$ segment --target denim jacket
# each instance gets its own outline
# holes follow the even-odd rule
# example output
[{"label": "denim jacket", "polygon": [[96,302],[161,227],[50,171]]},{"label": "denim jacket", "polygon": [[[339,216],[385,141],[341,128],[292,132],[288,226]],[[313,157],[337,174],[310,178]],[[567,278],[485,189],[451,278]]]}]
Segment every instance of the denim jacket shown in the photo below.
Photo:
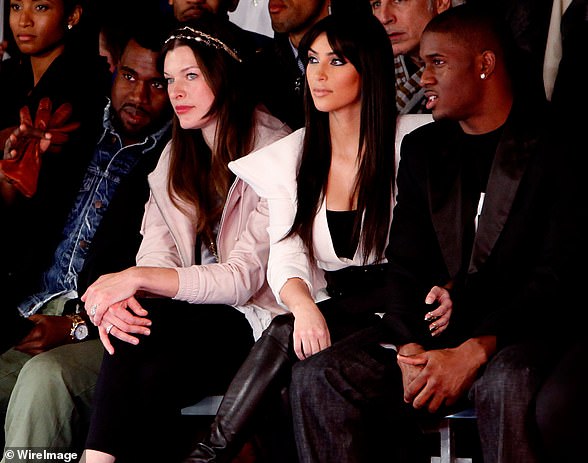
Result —
[{"label": "denim jacket", "polygon": [[60,296],[71,298],[77,297],[77,276],[82,268],[94,235],[102,219],[117,188],[126,175],[133,169],[142,155],[159,146],[159,140],[169,135],[169,122],[157,132],[146,137],[143,142],[123,147],[121,138],[112,125],[113,111],[109,102],[105,109],[103,123],[103,132],[97,143],[93,157],[88,167],[74,205],[70,212],[63,231],[62,239],[55,252],[52,265],[43,275],[39,292],[30,296],[19,304],[19,310],[23,316],[27,317],[41,309],[48,301]]}]

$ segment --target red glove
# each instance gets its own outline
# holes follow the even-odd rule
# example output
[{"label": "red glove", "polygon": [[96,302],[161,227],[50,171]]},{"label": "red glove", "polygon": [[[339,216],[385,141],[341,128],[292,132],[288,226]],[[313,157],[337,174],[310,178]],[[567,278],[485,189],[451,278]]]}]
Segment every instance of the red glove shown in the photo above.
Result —
[{"label": "red glove", "polygon": [[[36,191],[39,173],[41,166],[41,155],[43,151],[40,145],[42,140],[37,136],[24,136],[10,148],[16,151],[16,155],[9,159],[0,160],[0,169],[4,174],[21,193],[27,197],[32,197]],[[21,125],[37,129],[43,132],[49,132],[51,136],[49,148],[49,152],[58,152],[69,137],[68,134],[79,127],[79,122],[66,123],[71,116],[72,110],[70,103],[64,103],[51,115],[52,104],[49,98],[45,97],[40,100],[33,124],[28,107],[24,106],[20,111]]]}]

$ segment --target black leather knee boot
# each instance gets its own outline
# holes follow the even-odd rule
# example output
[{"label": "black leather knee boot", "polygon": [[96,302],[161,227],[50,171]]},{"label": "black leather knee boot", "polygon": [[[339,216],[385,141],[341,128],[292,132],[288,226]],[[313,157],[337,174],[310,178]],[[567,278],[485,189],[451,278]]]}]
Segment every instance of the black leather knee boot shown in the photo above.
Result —
[{"label": "black leather knee boot", "polygon": [[252,423],[271,392],[278,391],[281,386],[280,379],[291,364],[290,350],[293,327],[293,316],[283,315],[275,318],[256,343],[233,379],[226,392],[211,427],[209,436],[204,442],[199,443],[184,463],[221,463],[230,462],[238,453],[248,438]]}]

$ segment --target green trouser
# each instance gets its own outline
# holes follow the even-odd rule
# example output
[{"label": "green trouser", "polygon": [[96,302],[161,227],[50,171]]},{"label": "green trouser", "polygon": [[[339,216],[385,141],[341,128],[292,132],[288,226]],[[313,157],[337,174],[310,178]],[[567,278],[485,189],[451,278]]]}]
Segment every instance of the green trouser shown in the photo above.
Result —
[{"label": "green trouser", "polygon": [[24,447],[60,448],[69,451],[82,450],[85,438],[85,433],[91,414],[91,402],[104,351],[99,339],[86,342],[61,346],[33,357],[11,349],[0,356],[0,410],[6,410],[5,433],[5,448]]}]

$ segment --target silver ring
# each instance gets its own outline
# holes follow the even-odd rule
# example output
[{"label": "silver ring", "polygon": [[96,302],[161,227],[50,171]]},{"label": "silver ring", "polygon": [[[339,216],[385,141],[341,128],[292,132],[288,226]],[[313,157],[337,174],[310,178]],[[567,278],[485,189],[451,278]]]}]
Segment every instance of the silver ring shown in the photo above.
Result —
[{"label": "silver ring", "polygon": [[109,324],[106,328],[106,330],[105,330],[107,334],[110,334],[111,331],[114,326],[113,324]]},{"label": "silver ring", "polygon": [[90,309],[90,314],[92,317],[95,316],[98,306],[96,303],[95,305],[93,305]]}]

